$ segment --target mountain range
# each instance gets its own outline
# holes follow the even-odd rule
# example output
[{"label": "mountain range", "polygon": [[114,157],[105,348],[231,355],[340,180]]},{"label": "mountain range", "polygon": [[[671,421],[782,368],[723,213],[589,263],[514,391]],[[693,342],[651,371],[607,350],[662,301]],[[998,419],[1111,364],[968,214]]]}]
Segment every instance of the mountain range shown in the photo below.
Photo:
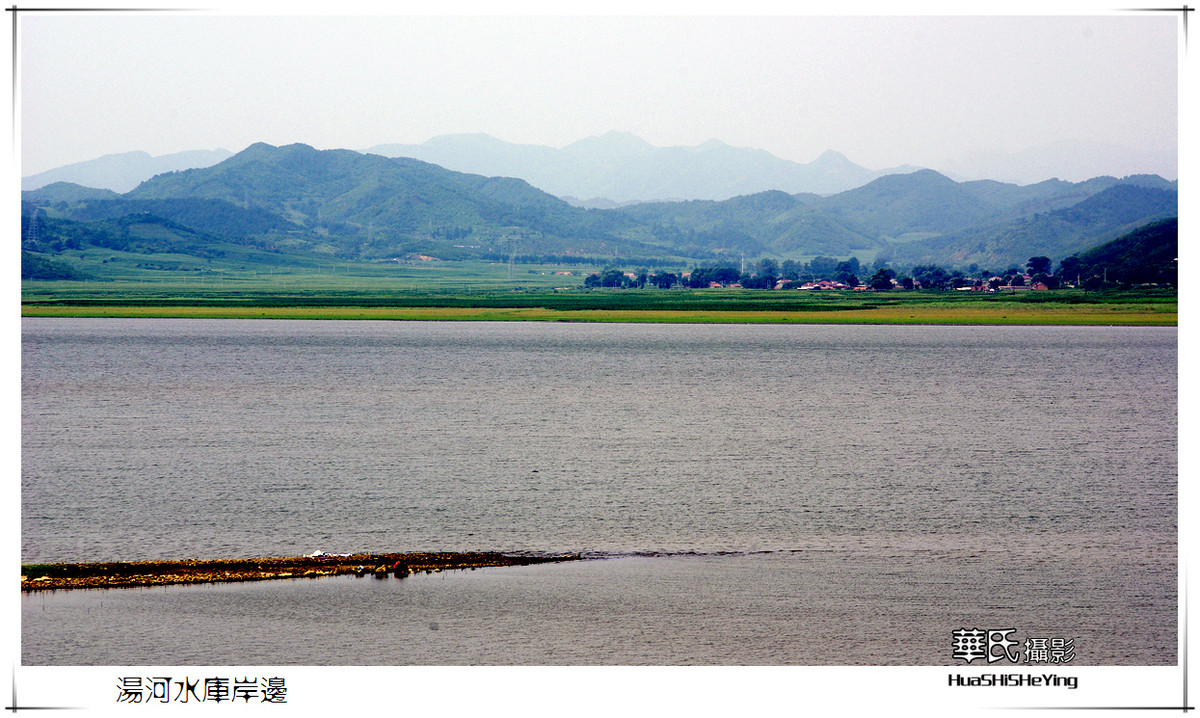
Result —
[{"label": "mountain range", "polygon": [[643,203],[609,209],[581,208],[519,179],[463,173],[416,159],[342,150],[317,150],[301,143],[279,147],[258,143],[211,166],[158,174],[123,194],[61,182],[23,193],[23,248],[52,253],[87,244],[131,251],[211,252],[218,243],[269,252],[282,264],[301,254],[372,260],[422,256],[446,259],[530,257],[559,261],[687,263],[746,257],[857,256],[906,263],[1021,265],[1033,254],[1058,259],[1090,248],[1153,221],[1177,216],[1177,183],[1157,176],[1099,177],[1077,183],[1055,180],[1024,186],[988,181],[957,182],[931,169],[888,175],[831,195],[770,190],[725,199]]},{"label": "mountain range", "polygon": [[[909,166],[873,171],[855,164],[837,152],[828,151],[808,165],[780,159],[763,150],[733,147],[713,139],[696,147],[656,147],[629,133],[614,132],[584,139],[560,149],[545,146],[508,143],[485,134],[441,135],[418,145],[391,144],[374,146],[364,152],[392,157],[410,157],[463,173],[521,178],[544,191],[583,207],[610,208],[633,202],[678,199],[721,199],[775,189],[793,193],[807,192],[829,194],[860,186],[878,177],[918,169]],[[153,157],[143,151],[109,155],[22,178],[22,190],[35,190],[58,181],[125,193],[156,174],[210,166],[233,155],[228,150],[200,150]]]},{"label": "mountain range", "polygon": [[798,193],[831,194],[860,186],[882,175],[914,171],[917,167],[902,167],[873,171],[855,164],[839,153],[829,150],[808,165],[781,159],[763,150],[733,147],[714,139],[695,147],[657,147],[628,132],[613,132],[584,139],[559,149],[544,146],[507,143],[485,134],[442,135],[419,145],[386,144],[373,147],[366,151],[391,157],[411,157],[465,173],[519,177],[542,190],[580,206],[606,208],[629,202],[684,199],[719,200],[770,190]]}]

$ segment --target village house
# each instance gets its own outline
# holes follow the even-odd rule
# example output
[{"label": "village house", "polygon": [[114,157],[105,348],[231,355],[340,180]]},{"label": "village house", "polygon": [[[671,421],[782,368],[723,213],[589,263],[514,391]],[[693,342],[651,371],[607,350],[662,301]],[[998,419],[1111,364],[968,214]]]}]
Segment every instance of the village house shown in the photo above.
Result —
[{"label": "village house", "polygon": [[841,282],[826,280],[820,280],[815,282],[811,281],[803,284],[797,289],[804,290],[847,289],[852,288]]}]

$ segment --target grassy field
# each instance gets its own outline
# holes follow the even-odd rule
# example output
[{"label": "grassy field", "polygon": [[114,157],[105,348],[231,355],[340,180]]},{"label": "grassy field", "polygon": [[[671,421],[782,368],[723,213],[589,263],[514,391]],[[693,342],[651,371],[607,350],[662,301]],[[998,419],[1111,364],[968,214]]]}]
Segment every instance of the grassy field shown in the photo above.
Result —
[{"label": "grassy field", "polygon": [[[145,255],[109,255],[104,281],[26,281],[22,283],[22,316],[437,320],[712,323],[1047,324],[1176,325],[1177,295],[1174,289],[1087,292],[1080,290],[986,294],[956,291],[892,292],[647,289],[582,290],[585,275],[597,269],[588,265],[513,265],[483,262],[368,263],[313,259],[313,265],[274,270],[262,264],[206,266],[194,257],[188,271],[148,268]],[[161,266],[170,266],[167,255],[152,255]]]},{"label": "grassy field", "polygon": [[[601,269],[590,264],[531,264],[476,260],[462,261],[355,261],[314,254],[288,254],[285,258],[262,250],[222,243],[222,256],[210,259],[184,254],[127,252],[92,246],[82,251],[69,251],[51,258],[71,267],[86,279],[66,283],[112,286],[132,285],[218,289],[222,287],[265,287],[319,289],[334,288],[440,289],[451,290],[523,287],[553,288],[566,279],[569,286],[581,285],[585,275]],[[55,285],[61,282],[37,281],[36,285]],[[556,275],[554,272],[574,272],[577,276]]]}]

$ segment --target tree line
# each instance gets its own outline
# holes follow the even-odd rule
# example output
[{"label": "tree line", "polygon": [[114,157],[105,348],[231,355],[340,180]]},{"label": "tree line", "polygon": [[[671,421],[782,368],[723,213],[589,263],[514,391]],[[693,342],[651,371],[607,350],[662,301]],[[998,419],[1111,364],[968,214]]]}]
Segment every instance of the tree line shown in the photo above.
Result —
[{"label": "tree line", "polygon": [[650,269],[645,266],[630,272],[611,267],[589,275],[583,285],[588,288],[643,288],[649,285],[662,289],[675,287],[706,288],[715,283],[723,286],[738,285],[744,288],[774,289],[778,286],[789,288],[803,282],[831,281],[853,287],[864,285],[879,292],[895,288],[943,290],[970,287],[978,289],[995,289],[1002,286],[1023,286],[1027,283],[1044,285],[1048,288],[1058,288],[1064,281],[1074,282],[1071,272],[1084,265],[1076,256],[1065,258],[1055,274],[1052,260],[1045,256],[1031,256],[1023,268],[1013,264],[1001,270],[989,270],[972,263],[965,269],[949,269],[936,264],[920,264],[898,270],[881,261],[868,268],[855,257],[844,260],[819,255],[806,263],[790,259],[780,262],[767,257],[748,267],[726,263],[694,266],[689,273]]}]

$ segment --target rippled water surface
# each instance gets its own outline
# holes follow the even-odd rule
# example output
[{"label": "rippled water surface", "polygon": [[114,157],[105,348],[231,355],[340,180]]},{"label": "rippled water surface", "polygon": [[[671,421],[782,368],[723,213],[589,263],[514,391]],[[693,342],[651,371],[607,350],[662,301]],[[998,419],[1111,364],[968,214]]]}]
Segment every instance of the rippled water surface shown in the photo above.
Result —
[{"label": "rippled water surface", "polygon": [[[1172,328],[876,327],[23,319],[22,562],[40,562],[422,550],[580,552],[598,559],[568,564],[416,576],[404,580],[344,579],[123,591],[65,592],[24,596],[23,663],[145,663],[419,664],[456,663],[949,664],[951,630],[963,627],[1016,627],[1018,636],[1073,636],[1079,664],[1173,664],[1176,660],[1176,330]],[[279,638],[318,616],[324,629],[281,646]],[[381,622],[397,627],[386,640],[367,640]]]}]

